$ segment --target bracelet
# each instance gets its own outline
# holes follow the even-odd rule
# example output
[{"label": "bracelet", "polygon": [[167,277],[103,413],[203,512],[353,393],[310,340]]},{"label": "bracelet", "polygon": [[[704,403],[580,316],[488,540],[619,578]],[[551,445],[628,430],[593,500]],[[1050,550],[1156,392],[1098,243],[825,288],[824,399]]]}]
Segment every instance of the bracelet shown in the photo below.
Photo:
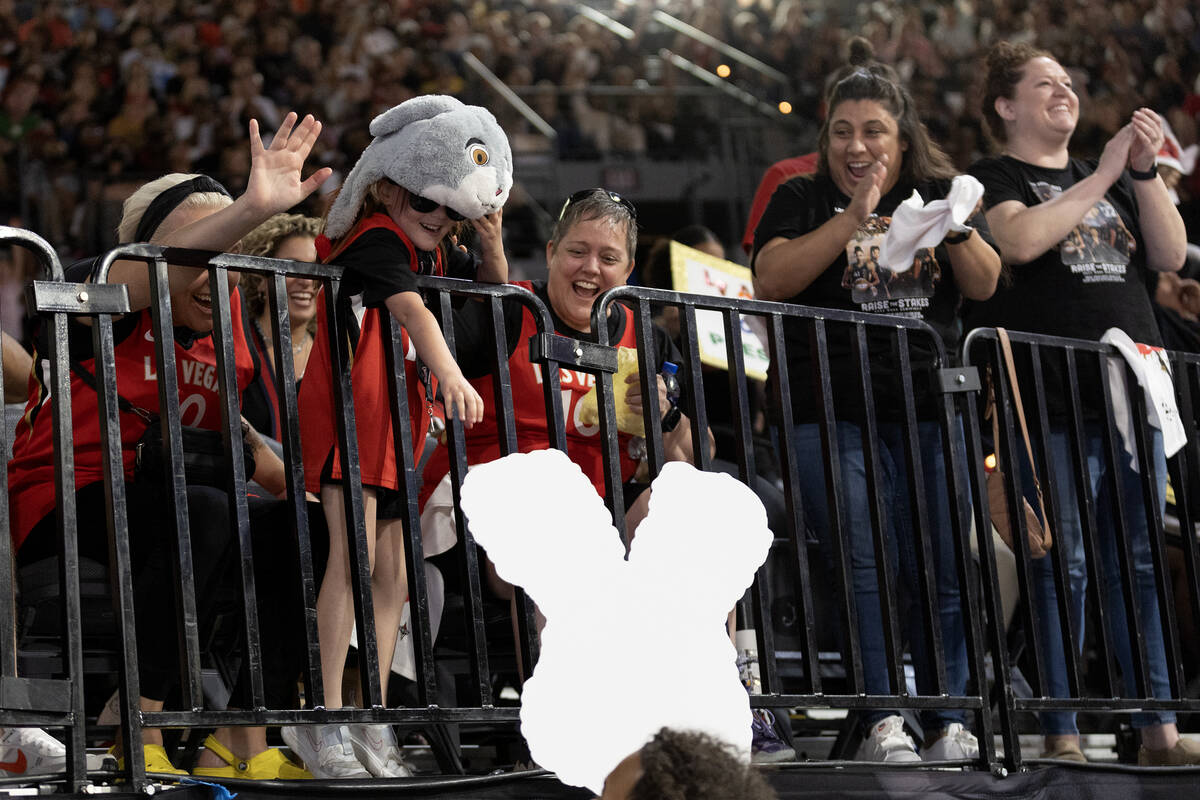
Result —
[{"label": "bracelet", "polygon": [[1143,181],[1152,180],[1158,176],[1157,165],[1155,162],[1150,168],[1144,171],[1136,170],[1131,167],[1128,169],[1131,178],[1136,181]]},{"label": "bracelet", "polygon": [[968,240],[974,231],[972,228],[965,231],[950,231],[944,238],[944,242],[951,245],[960,244]]}]

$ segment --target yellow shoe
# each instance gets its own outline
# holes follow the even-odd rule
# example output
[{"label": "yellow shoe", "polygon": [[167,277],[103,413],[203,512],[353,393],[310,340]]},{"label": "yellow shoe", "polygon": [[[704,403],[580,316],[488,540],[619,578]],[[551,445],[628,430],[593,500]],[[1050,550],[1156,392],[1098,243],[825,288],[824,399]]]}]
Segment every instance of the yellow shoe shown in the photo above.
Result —
[{"label": "yellow shoe", "polygon": [[249,759],[239,759],[227,748],[210,735],[204,742],[204,747],[227,763],[224,767],[197,767],[193,769],[192,775],[199,778],[234,778],[256,780],[284,780],[313,779],[311,773],[293,763],[278,749],[269,748]]},{"label": "yellow shoe", "polygon": [[[143,748],[145,765],[145,772],[152,773],[178,775],[188,775],[186,771],[176,768],[170,761],[162,745],[152,744],[144,744]],[[118,770],[123,770],[125,766],[124,758],[117,758]],[[108,755],[114,755],[114,748],[109,748]]]}]

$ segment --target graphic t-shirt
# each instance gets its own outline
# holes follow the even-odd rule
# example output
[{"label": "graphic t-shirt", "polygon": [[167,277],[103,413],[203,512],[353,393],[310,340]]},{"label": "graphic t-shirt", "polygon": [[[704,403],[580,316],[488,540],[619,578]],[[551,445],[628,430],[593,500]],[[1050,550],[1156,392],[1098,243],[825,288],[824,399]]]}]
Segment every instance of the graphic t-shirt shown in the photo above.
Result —
[{"label": "graphic t-shirt", "polygon": [[[918,250],[909,270],[895,273],[880,264],[880,254],[895,208],[917,190],[925,201],[944,198],[950,189],[950,180],[934,180],[915,185],[899,183],[880,200],[874,213],[860,226],[837,259],[789,303],[920,319],[933,327],[943,341],[951,359],[962,334],[958,314],[960,295],[949,268],[949,255],[943,246]],[[797,177],[778,187],[756,230],[755,256],[764,244],[777,237],[795,239],[816,229],[848,207],[850,200],[827,175]],[[836,418],[856,419],[862,416],[864,407],[856,360],[851,347],[849,326],[839,325],[829,328],[829,354]],[[817,419],[806,320],[792,318],[784,321],[795,422]],[[878,329],[868,329],[868,345],[877,412],[881,419],[898,419],[904,414],[893,348],[894,335]],[[932,337],[914,334],[909,337],[918,415],[932,414],[933,370],[938,367],[936,345]]]},{"label": "graphic t-shirt", "polygon": [[[1108,328],[1117,327],[1137,342],[1157,347],[1162,344],[1147,286],[1147,268],[1136,199],[1130,177],[1124,174],[1060,242],[1029,263],[1010,265],[1011,281],[1003,281],[991,299],[967,304],[964,310],[967,327],[1001,327],[1019,331],[1097,341]],[[969,171],[985,186],[984,205],[988,209],[1012,199],[1031,207],[1054,198],[1094,172],[1097,162],[1072,159],[1061,169],[1039,167],[1005,155],[978,161]],[[1065,413],[1066,380],[1064,363],[1049,354],[1042,362],[1049,413],[1057,417]],[[1088,417],[1097,415],[1096,398],[1100,397],[1099,373],[1092,359],[1081,359],[1077,389]],[[1017,351],[1018,378],[1023,386],[1032,385],[1033,376]]]}]

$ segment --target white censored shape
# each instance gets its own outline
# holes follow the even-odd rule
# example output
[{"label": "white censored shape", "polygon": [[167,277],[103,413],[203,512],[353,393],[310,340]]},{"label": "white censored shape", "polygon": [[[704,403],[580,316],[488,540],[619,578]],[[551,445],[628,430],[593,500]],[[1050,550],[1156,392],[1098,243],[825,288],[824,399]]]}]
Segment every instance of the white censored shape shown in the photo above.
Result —
[{"label": "white censored shape", "polygon": [[772,538],[761,501],[743,484],[726,474],[702,472],[683,462],[668,463],[653,484],[648,516],[638,528],[627,562],[607,508],[579,467],[557,450],[512,455],[472,469],[464,483],[460,502],[475,540],[486,549],[500,577],[525,589],[547,619],[538,663],[522,692],[521,727],[535,761],[568,784],[600,792],[607,774],[628,754],[639,749],[662,727],[705,732],[735,746],[749,760],[751,720],[747,692],[739,681],[735,651],[726,632],[725,619],[766,557]]}]

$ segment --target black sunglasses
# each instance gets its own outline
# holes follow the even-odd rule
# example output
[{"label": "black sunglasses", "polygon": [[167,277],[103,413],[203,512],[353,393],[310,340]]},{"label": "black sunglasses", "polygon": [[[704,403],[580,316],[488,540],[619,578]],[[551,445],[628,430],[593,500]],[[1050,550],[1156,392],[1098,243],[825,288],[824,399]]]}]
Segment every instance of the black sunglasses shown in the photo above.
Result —
[{"label": "black sunglasses", "polygon": [[557,219],[561,220],[571,204],[593,196],[598,192],[607,196],[611,201],[620,205],[627,210],[632,220],[637,221],[637,211],[632,202],[615,192],[598,187],[578,191],[570,195],[563,204]]},{"label": "black sunglasses", "polygon": [[[443,205],[436,201],[414,193],[409,192],[409,204],[413,209],[419,213],[430,213]],[[465,220],[465,216],[454,210],[448,206],[445,206],[445,210],[448,217],[452,220],[457,222]]]}]

